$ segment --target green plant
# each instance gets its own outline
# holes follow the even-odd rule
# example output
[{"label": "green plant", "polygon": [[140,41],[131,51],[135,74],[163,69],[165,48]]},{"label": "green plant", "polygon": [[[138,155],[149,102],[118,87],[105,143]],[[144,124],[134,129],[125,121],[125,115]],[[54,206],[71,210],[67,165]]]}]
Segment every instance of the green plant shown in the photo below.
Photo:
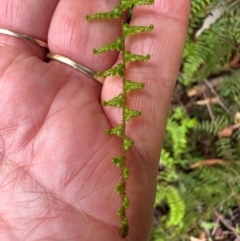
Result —
[{"label": "green plant", "polygon": [[109,51],[116,50],[122,53],[122,62],[111,68],[103,72],[98,72],[97,77],[104,77],[116,75],[122,78],[123,88],[122,93],[112,99],[102,102],[102,106],[108,106],[117,107],[122,109],[122,122],[114,128],[106,130],[107,134],[116,135],[121,139],[122,143],[121,149],[122,151],[121,155],[112,159],[112,163],[116,164],[117,167],[121,169],[121,181],[116,186],[115,190],[120,195],[122,202],[121,206],[118,211],[118,215],[120,218],[120,234],[123,238],[127,236],[129,227],[128,226],[128,220],[126,215],[126,211],[129,207],[130,201],[126,193],[126,185],[130,172],[126,165],[126,152],[134,145],[134,141],[130,139],[126,136],[126,124],[130,119],[141,115],[141,111],[131,109],[128,105],[127,100],[127,96],[130,91],[143,89],[145,84],[129,80],[127,77],[126,65],[130,62],[143,61],[148,61],[150,57],[149,53],[145,56],[132,53],[126,49],[126,39],[129,35],[133,35],[137,33],[149,32],[153,30],[153,25],[147,26],[131,26],[127,23],[125,23],[125,12],[134,6],[139,5],[152,5],[155,0],[119,0],[119,4],[115,6],[113,10],[108,12],[95,14],[91,16],[87,15],[86,18],[89,21],[97,19],[121,19],[121,35],[117,37],[115,41],[105,45],[97,49],[93,49],[93,53],[98,54]]},{"label": "green plant", "polygon": [[[156,210],[160,210],[158,221],[153,230],[151,241],[190,241],[190,236],[197,237],[204,230],[210,232],[214,225],[215,210],[224,215],[230,209],[238,205],[240,198],[240,179],[239,175],[240,169],[240,128],[231,129],[239,123],[240,101],[240,73],[239,69],[240,23],[240,0],[195,0],[190,2],[192,6],[188,32],[176,94],[178,98],[171,110],[167,125],[160,163],[161,170],[158,176],[157,192],[155,204]],[[191,98],[187,97],[187,88],[202,86],[201,82],[207,83],[211,86],[211,78],[220,77],[221,81],[211,89],[206,85],[205,91]],[[221,14],[210,26],[203,28],[207,18],[214,10],[219,10]],[[199,98],[209,99],[213,97],[219,101],[214,104],[210,102],[206,107],[195,104]],[[200,29],[204,30],[199,34]],[[181,98],[181,89],[183,93]]]},{"label": "green plant", "polygon": [[157,190],[155,204],[156,207],[162,203],[166,203],[169,208],[169,212],[166,219],[164,216],[159,222],[156,229],[154,230],[152,239],[158,241],[163,241],[170,240],[181,230],[183,225],[184,225],[183,221],[187,204],[186,204],[181,196],[179,186],[179,180],[178,167],[184,167],[186,163],[184,159],[185,155],[189,151],[188,144],[188,135],[189,131],[193,129],[196,125],[196,120],[193,118],[187,118],[182,108],[178,107],[177,106],[171,114],[170,118],[168,120],[166,130],[164,146],[161,153],[160,162],[164,169],[159,173],[158,178]]},{"label": "green plant", "polygon": [[[152,241],[175,241],[184,240],[189,241],[189,236],[194,234],[198,236],[198,231],[202,229],[202,223],[211,223],[214,214],[214,210],[219,209],[225,212],[230,207],[237,205],[240,198],[240,193],[239,188],[240,182],[240,178],[238,174],[240,170],[239,162],[240,158],[239,146],[240,142],[240,131],[236,130],[230,137],[220,137],[218,133],[231,124],[229,114],[218,117],[214,120],[207,120],[199,123],[195,119],[187,117],[183,110],[178,107],[174,107],[168,121],[163,149],[161,155],[160,162],[162,169],[158,176],[157,194],[155,204],[157,208],[167,204],[169,210],[165,216],[163,213],[152,234]],[[198,145],[203,140],[209,140],[202,146]],[[199,152],[198,148],[202,149]],[[208,152],[204,153],[205,149]],[[207,158],[212,160],[205,160]],[[208,149],[211,150],[210,154]]]},{"label": "green plant", "polygon": [[[228,0],[217,1],[215,0],[198,0],[196,1],[192,1],[192,5],[188,33],[183,58],[183,64],[181,81],[186,87],[190,86],[194,83],[204,80],[207,77],[214,74],[218,74],[222,71],[225,71],[229,69],[229,62],[234,54],[239,55],[240,34],[240,20],[238,16],[240,15],[239,0],[232,1]],[[222,11],[221,17],[214,22],[209,28],[204,29],[202,33],[199,36],[195,33],[202,27],[205,20],[210,15],[212,10],[217,10]]]}]

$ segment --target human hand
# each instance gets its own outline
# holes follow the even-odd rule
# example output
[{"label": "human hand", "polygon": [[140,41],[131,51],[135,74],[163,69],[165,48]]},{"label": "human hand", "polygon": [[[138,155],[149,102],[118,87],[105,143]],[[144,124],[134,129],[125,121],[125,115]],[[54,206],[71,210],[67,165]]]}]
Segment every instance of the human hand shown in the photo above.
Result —
[{"label": "human hand", "polygon": [[[121,202],[119,196],[114,192],[114,188],[120,177],[120,171],[109,161],[120,153],[119,139],[105,134],[105,129],[113,126],[121,120],[120,112],[112,108],[102,108],[100,99],[107,100],[119,93],[120,83],[108,77],[102,86],[82,73],[56,61],[45,62],[46,50],[29,42],[16,38],[0,34],[0,221],[0,240],[9,241],[65,240],[72,241],[113,241],[122,240],[119,236],[119,219],[116,214]],[[132,51],[141,54],[151,53],[151,61],[133,64],[130,79],[145,83],[145,88],[141,91],[131,94],[129,104],[133,109],[142,110],[142,116],[134,119],[128,124],[127,131],[128,136],[135,141],[135,146],[128,152],[127,163],[131,173],[127,186],[127,192],[131,202],[127,213],[130,229],[127,241],[147,241],[151,230],[156,181],[158,170],[159,152],[163,138],[168,110],[181,59],[188,19],[189,1],[183,0],[156,0],[154,5],[135,8],[132,20],[132,25],[147,25],[152,24],[156,27],[151,34],[142,34],[132,37],[128,44]],[[54,0],[0,0],[0,27],[30,35],[48,41],[50,51],[66,56],[95,71],[103,71],[114,65],[118,57],[116,52],[102,54],[97,56],[92,54],[92,48],[105,44],[114,40],[120,31],[117,21],[97,21],[93,24],[85,21],[85,15],[103,11],[109,11],[118,1]]]}]

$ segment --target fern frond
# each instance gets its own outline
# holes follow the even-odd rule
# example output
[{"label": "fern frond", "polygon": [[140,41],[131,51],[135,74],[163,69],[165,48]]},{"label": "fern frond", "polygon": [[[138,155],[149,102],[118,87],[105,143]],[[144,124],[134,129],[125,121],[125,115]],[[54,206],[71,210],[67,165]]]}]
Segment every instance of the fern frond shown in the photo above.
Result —
[{"label": "fern frond", "polygon": [[130,146],[131,148],[134,144],[134,141],[128,138],[124,138],[123,141],[123,149],[126,151],[130,149]]},{"label": "fern frond", "polygon": [[227,116],[217,116],[214,121],[208,120],[201,122],[203,123],[198,123],[197,127],[196,125],[196,130],[200,131],[204,131],[209,134],[213,135],[217,135],[219,131],[220,131],[229,124],[229,120],[225,117]]},{"label": "fern frond", "polygon": [[128,9],[129,7],[130,9],[133,5],[137,6],[135,5],[152,5],[154,2],[154,0],[122,0],[122,8],[124,11]]},{"label": "fern frond", "polygon": [[127,23],[123,25],[123,28],[125,37],[129,36],[130,35],[134,35],[136,33],[151,32],[154,28],[154,26],[152,25],[147,26],[149,27],[143,26],[131,26]]},{"label": "fern frond", "polygon": [[150,55],[148,54],[145,56],[136,54],[132,54],[130,51],[126,51],[125,54],[125,59],[126,63],[140,61],[146,61],[150,60]]},{"label": "fern frond", "polygon": [[219,138],[215,143],[216,147],[216,151],[219,157],[220,157],[226,160],[235,160],[236,158],[235,148],[233,146],[231,142],[231,138]]},{"label": "fern frond", "polygon": [[126,121],[129,121],[131,118],[141,116],[141,111],[135,110],[130,109],[129,107],[125,107],[124,109]]},{"label": "fern frond", "polygon": [[104,19],[108,18],[110,19],[117,18],[121,18],[122,14],[122,11],[120,7],[115,5],[114,10],[108,12],[102,13],[98,13],[91,16],[87,15],[86,14],[86,19],[89,21],[99,19]]},{"label": "fern frond", "polygon": [[123,134],[123,126],[124,125],[120,124],[119,125],[111,129],[107,129],[106,132],[107,134],[116,135],[119,137],[121,137]]},{"label": "fern frond", "polygon": [[124,67],[122,63],[120,63],[115,66],[103,72],[97,72],[97,77],[104,77],[118,75],[119,77],[123,77],[124,71]]},{"label": "fern frond", "polygon": [[105,45],[98,49],[95,49],[94,47],[93,52],[95,54],[99,54],[104,52],[111,51],[115,50],[122,51],[123,49],[122,41],[120,37],[116,37],[118,38],[113,42]]},{"label": "fern frond", "polygon": [[238,17],[240,13],[239,8],[234,8],[234,10],[230,10],[222,6],[221,7],[224,11],[222,17],[215,22],[210,28],[204,30],[200,36],[196,38],[195,33],[202,27],[203,21],[210,12],[211,9],[216,9],[219,1],[213,0],[199,0],[195,1],[192,1],[192,7],[189,28],[189,32],[184,52],[183,75],[181,80],[184,85],[188,86],[192,83],[202,80],[210,75],[219,73],[231,59],[233,53],[237,51],[237,46],[239,43],[239,39],[240,25],[236,22],[240,22]]},{"label": "fern frond", "polygon": [[165,191],[167,202],[170,208],[170,212],[169,219],[167,223],[167,226],[171,226],[178,225],[183,219],[185,212],[185,205],[177,190],[174,187],[168,186]]},{"label": "fern frond", "polygon": [[120,157],[112,158],[112,163],[117,164],[115,165],[119,168],[122,168],[124,164],[123,159],[123,157],[122,156],[118,156]]},{"label": "fern frond", "polygon": [[134,82],[130,80],[126,80],[124,84],[124,86],[126,93],[128,93],[133,90],[139,90],[144,88],[145,84],[141,82],[137,83],[139,82]]}]

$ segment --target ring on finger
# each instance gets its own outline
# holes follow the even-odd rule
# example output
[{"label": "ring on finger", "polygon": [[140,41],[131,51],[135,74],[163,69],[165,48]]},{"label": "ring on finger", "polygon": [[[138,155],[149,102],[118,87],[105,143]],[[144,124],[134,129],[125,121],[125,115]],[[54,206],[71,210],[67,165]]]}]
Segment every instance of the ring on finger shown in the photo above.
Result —
[{"label": "ring on finger", "polygon": [[36,44],[42,47],[47,48],[48,48],[48,44],[45,42],[41,40],[31,36],[27,35],[17,32],[6,29],[0,28],[0,34],[3,34],[12,36],[26,40],[27,40]]},{"label": "ring on finger", "polygon": [[76,62],[73,60],[61,55],[50,52],[49,52],[46,57],[50,59],[52,59],[60,62],[70,66],[76,69],[93,79],[97,81],[98,83],[103,84],[105,79],[100,77],[97,77],[95,73],[89,69]]}]

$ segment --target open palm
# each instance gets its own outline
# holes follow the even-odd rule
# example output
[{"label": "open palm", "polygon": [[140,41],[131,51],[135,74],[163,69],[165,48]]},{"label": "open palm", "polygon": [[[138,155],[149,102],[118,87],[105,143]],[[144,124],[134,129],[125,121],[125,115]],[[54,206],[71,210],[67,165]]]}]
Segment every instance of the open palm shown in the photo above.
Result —
[{"label": "open palm", "polygon": [[[113,190],[120,177],[120,171],[110,162],[111,158],[119,155],[121,146],[117,137],[105,135],[105,129],[115,125],[121,120],[120,111],[112,108],[103,109],[100,103],[102,99],[107,100],[121,92],[121,83],[113,77],[107,78],[103,86],[70,67],[55,61],[46,62],[44,49],[31,43],[13,37],[0,35],[0,215],[0,240],[9,241],[55,240],[82,241],[116,241],[122,239],[118,236],[119,226],[119,219],[116,214],[120,203],[120,198]],[[128,101],[131,108],[142,110],[142,117],[133,119],[128,125],[127,135],[136,142],[127,157],[127,165],[131,172],[127,187],[127,192],[131,201],[131,206],[127,212],[130,226],[129,235],[126,239],[130,241],[147,241],[152,223],[153,204],[160,146],[162,141],[168,108],[181,57],[188,17],[188,0],[156,0],[152,7],[140,6],[133,11],[132,25],[155,25],[155,30],[150,34],[143,34],[129,38],[127,48],[138,54],[151,54],[151,61],[132,65],[129,74],[130,79],[145,82],[145,90],[131,94]],[[115,52],[94,56],[91,49],[113,41],[120,32],[118,20],[103,20],[92,23],[85,21],[84,16],[95,12],[111,10],[118,1],[54,0],[0,0],[0,27],[24,33],[48,41],[50,51],[64,55],[75,60],[94,71],[106,70],[117,62],[119,53]]]}]

